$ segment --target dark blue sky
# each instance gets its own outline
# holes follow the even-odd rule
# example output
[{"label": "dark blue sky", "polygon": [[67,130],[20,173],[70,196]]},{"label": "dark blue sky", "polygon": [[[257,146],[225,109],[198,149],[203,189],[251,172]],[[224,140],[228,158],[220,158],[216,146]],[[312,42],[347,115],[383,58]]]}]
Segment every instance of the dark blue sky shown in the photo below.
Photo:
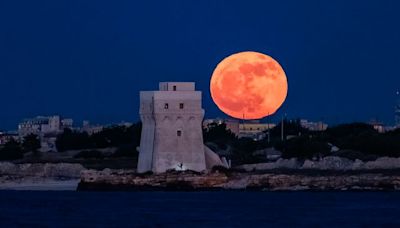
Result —
[{"label": "dark blue sky", "polygon": [[393,123],[393,113],[396,91],[400,86],[400,1],[352,1],[348,0],[322,1],[215,1],[132,1],[74,0],[24,1],[0,1],[0,129],[14,129],[19,120],[36,115],[61,114],[79,121],[86,119],[100,123],[138,120],[138,91],[156,89],[159,81],[196,81],[198,89],[202,90],[207,117],[224,116],[212,102],[209,92],[209,80],[216,64],[223,58],[235,52],[249,50],[262,52],[276,58],[285,69],[289,82],[289,94],[286,102],[275,118],[286,112],[289,117],[299,117],[336,123],[354,121],[367,121],[372,118],[377,118],[389,124]]}]

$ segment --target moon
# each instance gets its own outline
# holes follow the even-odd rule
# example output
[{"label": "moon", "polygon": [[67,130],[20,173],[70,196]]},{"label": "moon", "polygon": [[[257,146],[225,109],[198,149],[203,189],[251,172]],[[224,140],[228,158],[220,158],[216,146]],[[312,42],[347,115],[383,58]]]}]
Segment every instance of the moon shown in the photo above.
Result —
[{"label": "moon", "polygon": [[257,52],[248,51],[237,53],[229,56],[224,59],[218,64],[213,73],[210,83],[210,91],[213,100],[220,110],[232,117],[240,119],[259,119],[274,114],[281,106],[287,97],[288,85],[286,75],[283,69],[279,63],[271,57],[267,55]]}]

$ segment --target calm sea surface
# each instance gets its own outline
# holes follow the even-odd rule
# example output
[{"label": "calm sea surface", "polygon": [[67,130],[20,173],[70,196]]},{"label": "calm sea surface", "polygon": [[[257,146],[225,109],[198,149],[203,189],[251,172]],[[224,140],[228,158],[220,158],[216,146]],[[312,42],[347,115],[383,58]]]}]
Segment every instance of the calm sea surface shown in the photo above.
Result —
[{"label": "calm sea surface", "polygon": [[113,192],[21,191],[0,191],[0,227],[13,227],[17,226],[30,227],[139,227],[256,227],[291,227],[295,226],[310,227],[400,227],[400,193],[392,192]]}]

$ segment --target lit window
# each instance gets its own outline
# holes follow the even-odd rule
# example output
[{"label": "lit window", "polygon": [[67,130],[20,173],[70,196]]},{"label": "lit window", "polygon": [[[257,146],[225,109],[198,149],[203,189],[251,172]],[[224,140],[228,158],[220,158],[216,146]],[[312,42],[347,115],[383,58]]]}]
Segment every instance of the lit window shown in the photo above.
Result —
[{"label": "lit window", "polygon": [[168,109],[169,107],[168,103],[165,103],[164,108],[164,109]]},{"label": "lit window", "polygon": [[181,137],[180,136],[182,135],[182,131],[180,130],[177,131],[177,136]]},{"label": "lit window", "polygon": [[179,105],[180,109],[182,109],[184,108],[184,103],[180,103],[180,107]]}]

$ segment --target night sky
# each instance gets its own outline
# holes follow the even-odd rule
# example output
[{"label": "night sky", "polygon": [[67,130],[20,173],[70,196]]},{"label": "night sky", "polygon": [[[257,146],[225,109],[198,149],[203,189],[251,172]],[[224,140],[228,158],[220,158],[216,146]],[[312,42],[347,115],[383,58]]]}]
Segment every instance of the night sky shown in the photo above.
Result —
[{"label": "night sky", "polygon": [[0,1],[0,129],[14,129],[21,119],[38,115],[60,114],[74,119],[79,124],[84,118],[96,123],[108,123],[124,121],[138,121],[139,91],[158,89],[158,81],[195,81],[198,89],[203,91],[203,106],[206,111],[206,117],[225,117],[212,101],[209,90],[209,80],[215,67],[224,57],[239,51],[258,51],[274,57],[285,69],[289,84],[289,93],[286,102],[274,118],[278,119],[284,113],[293,118],[300,117],[312,120],[322,120],[332,124],[355,121],[366,121],[376,118],[388,124],[393,124],[396,89],[400,89],[400,1],[352,1],[348,0],[316,1],[215,1],[133,1],[73,0],[25,1]]}]

